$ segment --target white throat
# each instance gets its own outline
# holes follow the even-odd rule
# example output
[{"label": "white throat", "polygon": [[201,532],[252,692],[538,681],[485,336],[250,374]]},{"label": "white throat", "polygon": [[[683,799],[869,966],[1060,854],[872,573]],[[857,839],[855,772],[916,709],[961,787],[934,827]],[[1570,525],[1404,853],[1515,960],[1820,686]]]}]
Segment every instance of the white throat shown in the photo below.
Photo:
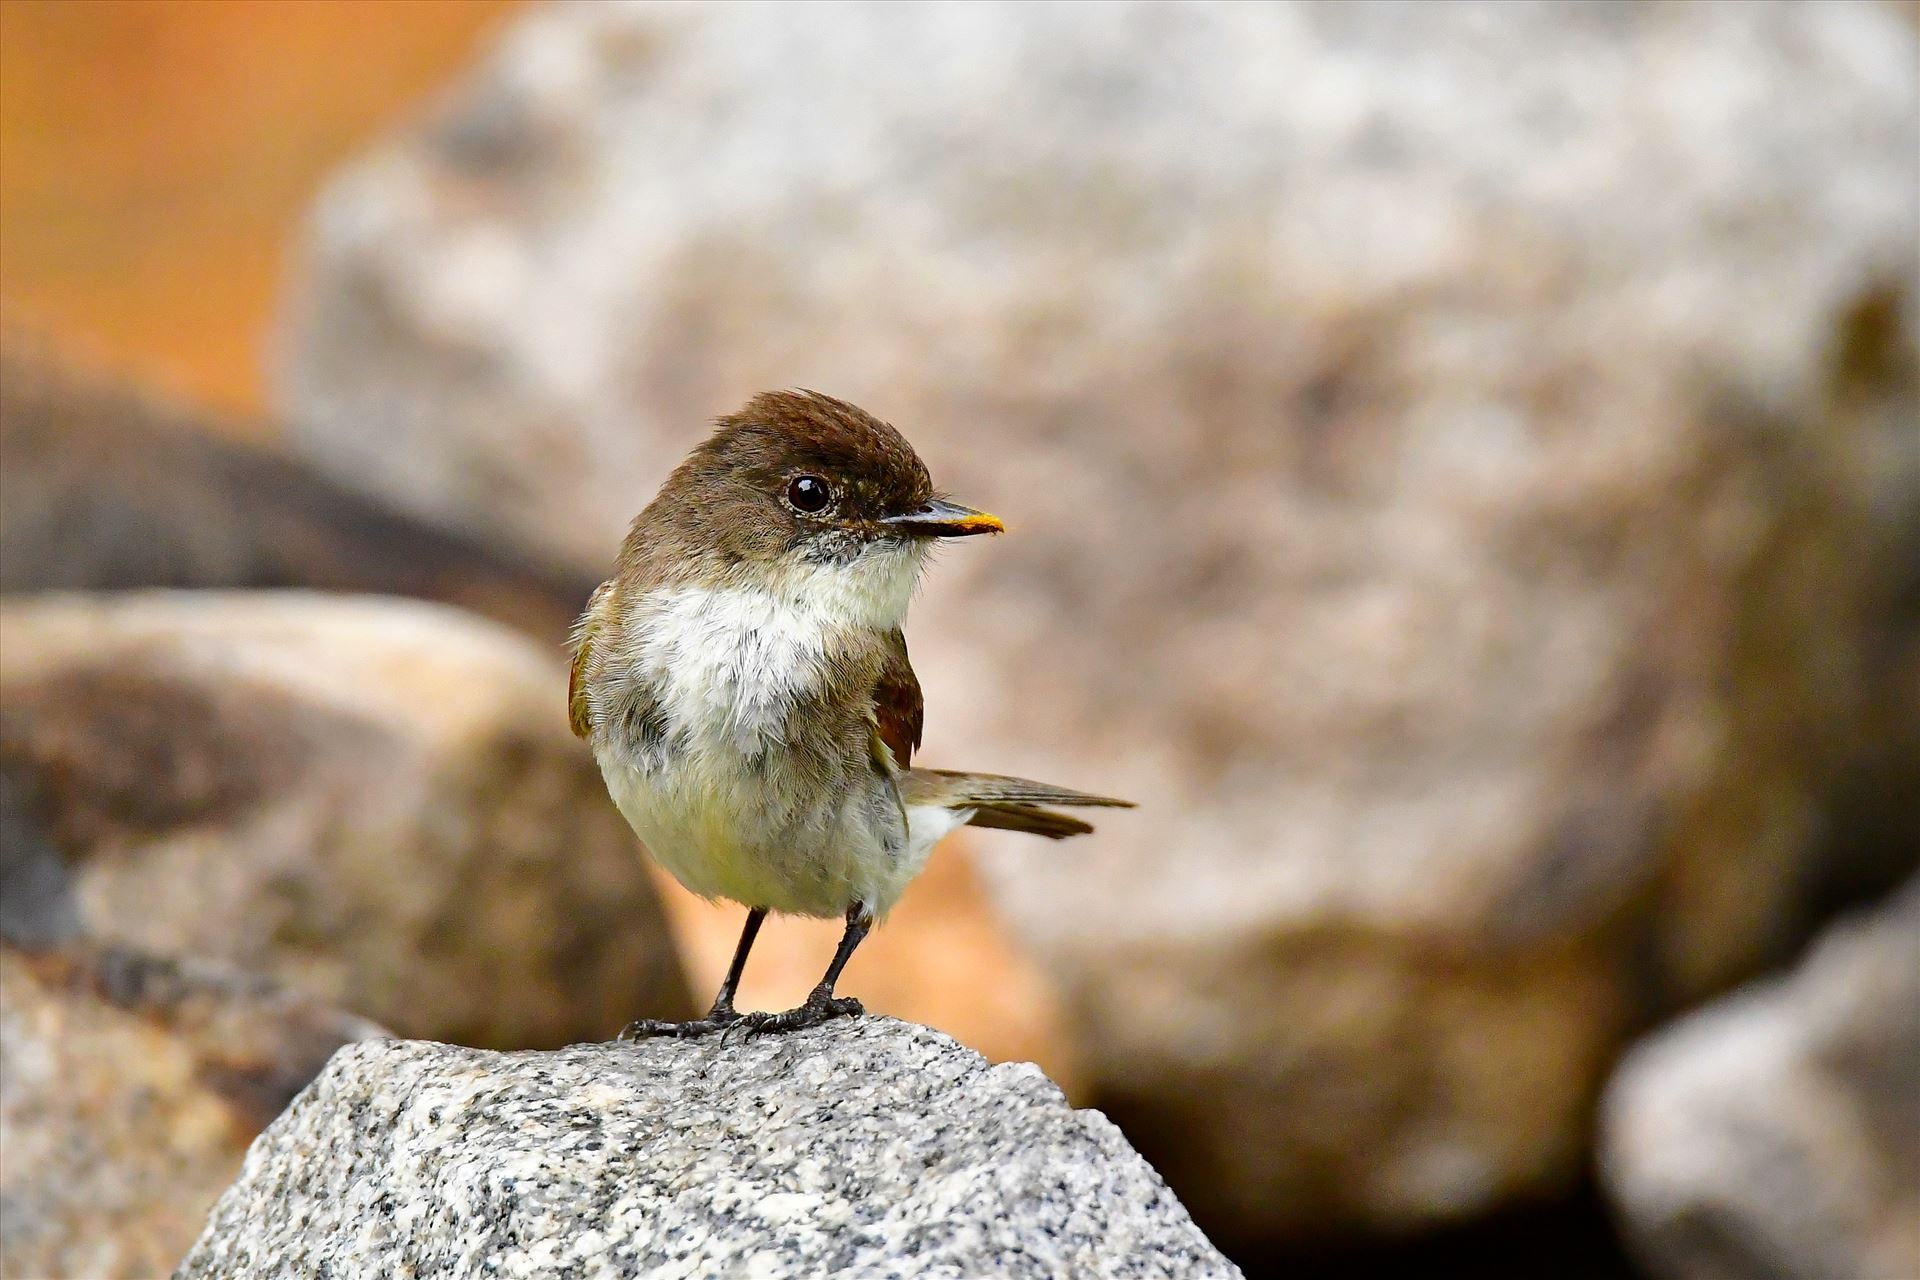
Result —
[{"label": "white throat", "polygon": [[842,630],[865,629],[887,631],[901,626],[925,564],[926,543],[911,543],[873,544],[848,562],[824,564],[795,559],[779,565],[763,587],[753,588],[790,602],[805,612],[817,614],[824,624]]}]

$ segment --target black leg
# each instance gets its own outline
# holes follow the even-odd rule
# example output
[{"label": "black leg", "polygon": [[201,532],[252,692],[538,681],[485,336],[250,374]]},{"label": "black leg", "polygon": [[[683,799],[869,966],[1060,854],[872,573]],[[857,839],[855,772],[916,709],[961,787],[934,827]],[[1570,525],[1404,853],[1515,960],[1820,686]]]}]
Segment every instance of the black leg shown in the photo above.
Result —
[{"label": "black leg", "polygon": [[732,1014],[734,1000],[750,951],[768,911],[764,908],[753,908],[749,913],[732,959],[709,1015]]},{"label": "black leg", "polygon": [[816,990],[831,996],[841,973],[854,951],[867,935],[871,927],[871,917],[866,915],[863,904],[856,903],[846,912],[846,927],[841,941],[825,975]]},{"label": "black leg", "polygon": [[848,960],[871,928],[871,917],[867,915],[864,904],[856,903],[847,910],[845,932],[824,977],[801,1006],[781,1013],[753,1013],[741,1016],[740,1020],[753,1032],[782,1032],[818,1025],[837,1017],[862,1015],[865,1009],[857,999],[834,997],[834,987]]},{"label": "black leg", "polygon": [[620,1034],[619,1039],[626,1041],[658,1037],[693,1038],[721,1030],[742,1020],[732,1005],[750,951],[767,912],[765,908],[750,909],[734,954],[720,989],[705,1018],[678,1023],[647,1019],[631,1022]]}]

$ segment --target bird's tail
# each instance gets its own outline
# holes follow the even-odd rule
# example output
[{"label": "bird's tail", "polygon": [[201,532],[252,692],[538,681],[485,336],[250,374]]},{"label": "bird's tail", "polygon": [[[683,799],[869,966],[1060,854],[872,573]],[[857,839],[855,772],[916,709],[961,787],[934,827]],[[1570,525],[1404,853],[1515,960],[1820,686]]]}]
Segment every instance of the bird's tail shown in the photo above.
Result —
[{"label": "bird's tail", "polygon": [[1093,826],[1077,817],[1057,812],[1046,806],[1131,808],[1133,802],[1082,792],[1050,784],[998,775],[917,768],[909,770],[900,780],[901,797],[908,806],[932,804],[951,809],[973,809],[969,825],[1026,832],[1056,839],[1092,832]]}]

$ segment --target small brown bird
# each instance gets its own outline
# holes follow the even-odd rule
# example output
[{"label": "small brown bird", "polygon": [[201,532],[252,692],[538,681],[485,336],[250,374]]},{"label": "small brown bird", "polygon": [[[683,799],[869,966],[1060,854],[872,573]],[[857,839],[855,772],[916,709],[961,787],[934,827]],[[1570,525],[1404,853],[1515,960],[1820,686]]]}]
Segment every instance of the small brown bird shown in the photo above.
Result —
[{"label": "small brown bird", "polygon": [[[833,996],[840,972],[873,923],[894,905],[940,839],[965,823],[1059,838],[1090,832],[1089,824],[1047,806],[1121,806],[1126,802],[1017,778],[911,767],[922,731],[922,698],[900,627],[932,542],[1003,530],[999,519],[937,496],[924,465],[900,432],[850,404],[809,391],[757,396],[694,450],[630,527],[611,579],[598,588],[575,629],[570,701],[572,729],[590,743],[616,805],[658,861],[694,894],[742,903],[749,911],[732,963],[707,1017],[680,1023],[639,1020],[621,1036],[696,1036],[738,1024],[762,1031],[788,1030],[863,1011],[858,1001]],[[845,933],[825,976],[802,1006],[782,1013],[737,1013],[732,1002],[754,938],[767,912],[845,918]]]}]

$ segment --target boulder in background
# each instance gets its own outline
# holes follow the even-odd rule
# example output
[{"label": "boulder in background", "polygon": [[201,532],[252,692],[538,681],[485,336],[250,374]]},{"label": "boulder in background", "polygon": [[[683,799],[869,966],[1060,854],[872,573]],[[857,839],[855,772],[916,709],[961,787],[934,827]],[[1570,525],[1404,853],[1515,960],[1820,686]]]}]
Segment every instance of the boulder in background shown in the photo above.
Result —
[{"label": "boulder in background", "polygon": [[1886,907],[1834,927],[1793,973],[1728,997],[1662,1031],[1635,1049],[1609,1087],[1603,1117],[1602,1170],[1630,1238],[1655,1274],[1682,1280],[1822,1280],[1920,1276],[1920,883]]},{"label": "boulder in background", "polygon": [[2,916],[9,935],[34,946],[82,935],[158,954],[204,957],[263,974],[414,1036],[514,1047],[608,1037],[634,1015],[679,1016],[692,1006],[639,846],[607,798],[596,767],[566,727],[560,658],[497,626],[440,606],[370,597],[197,592],[13,598],[0,605],[0,780],[5,782],[6,882],[28,887]]},{"label": "boulder in background", "polygon": [[1854,779],[1896,795],[1917,765],[1887,744],[1920,714],[1885,710],[1881,676],[1911,650],[1920,482],[1913,256],[1920,99],[1914,26],[1882,4],[1651,6],[1135,5],[1087,14],[1068,5],[777,9],[594,4],[531,12],[432,116],[349,166],[321,199],[288,311],[283,407],[306,454],[414,511],[598,563],[708,420],[767,386],[818,386],[901,425],[946,487],[1007,517],[1014,536],[945,557],[907,628],[928,701],[927,763],[1054,777],[1142,801],[1142,809],[1061,850],[988,850],[1000,901],[1064,986],[1104,1101],[1211,1227],[1249,1237],[1430,1225],[1565,1188],[1586,1164],[1596,1092],[1631,1034],[1788,953],[1869,847],[1882,884],[1919,848],[1912,806],[1883,805],[1860,831],[1833,820]]},{"label": "boulder in background", "polygon": [[212,1203],[237,1172],[247,1145],[315,1075],[339,1045],[382,1034],[373,1024],[222,966],[160,958],[120,948],[77,945],[37,954],[0,944],[0,1036],[5,1046],[5,1084],[0,1103],[0,1271],[10,1276],[148,1279],[166,1272],[195,1238]]},{"label": "boulder in background", "polygon": [[461,605],[557,644],[585,603],[595,581],[583,572],[551,567],[481,531],[453,533],[388,508],[293,457],[242,439],[195,411],[138,394],[130,387],[62,365],[16,333],[0,345],[0,591],[298,587],[416,596]]}]

